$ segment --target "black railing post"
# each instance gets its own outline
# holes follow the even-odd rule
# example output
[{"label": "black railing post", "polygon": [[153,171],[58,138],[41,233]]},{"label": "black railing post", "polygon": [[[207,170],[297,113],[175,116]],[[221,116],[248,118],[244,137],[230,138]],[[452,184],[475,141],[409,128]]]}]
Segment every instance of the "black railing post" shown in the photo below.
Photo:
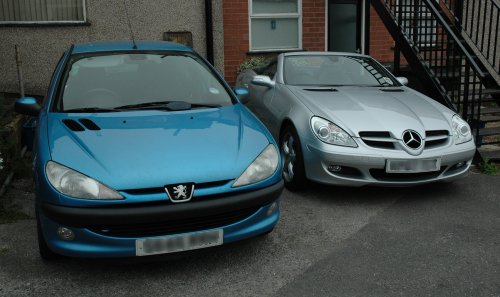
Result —
[{"label": "black railing post", "polygon": [[463,15],[464,11],[463,10],[464,7],[463,0],[455,0],[453,4],[454,4],[454,14],[457,28],[460,30],[462,29]]},{"label": "black railing post", "polygon": [[411,21],[411,34],[414,45],[415,46],[419,45],[418,44],[418,34],[419,20],[418,22],[419,16],[420,0],[414,0],[416,1],[412,1],[413,6],[413,13],[414,11],[413,17]]},{"label": "black railing post", "polygon": [[[399,75],[400,71],[400,58],[401,54],[400,49],[400,43],[403,41],[399,39],[401,38],[396,38],[395,41],[394,55],[393,72],[395,75]],[[398,14],[396,16],[397,20],[398,28],[402,31],[401,25],[403,12],[402,1],[398,1],[396,5],[397,5],[396,11],[394,11]]]},{"label": "black railing post", "polygon": [[470,118],[468,110],[469,94],[470,90],[469,87],[470,81],[469,83],[470,77],[470,68],[466,64],[465,68],[464,81],[464,93],[462,105],[462,118],[470,122]]}]

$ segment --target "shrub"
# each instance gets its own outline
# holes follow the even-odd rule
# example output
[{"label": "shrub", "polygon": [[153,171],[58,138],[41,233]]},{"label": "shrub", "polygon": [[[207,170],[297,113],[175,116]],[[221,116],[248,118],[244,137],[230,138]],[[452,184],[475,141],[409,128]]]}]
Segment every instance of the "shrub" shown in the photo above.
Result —
[{"label": "shrub", "polygon": [[247,58],[238,68],[237,72],[238,74],[248,69],[253,69],[257,68],[262,67],[268,64],[270,60],[268,57],[257,57],[259,56],[255,57]]},{"label": "shrub", "polygon": [[482,172],[488,175],[496,175],[500,174],[500,166],[496,165],[495,163],[488,159],[485,159],[483,162],[478,165],[478,166],[481,171]]}]

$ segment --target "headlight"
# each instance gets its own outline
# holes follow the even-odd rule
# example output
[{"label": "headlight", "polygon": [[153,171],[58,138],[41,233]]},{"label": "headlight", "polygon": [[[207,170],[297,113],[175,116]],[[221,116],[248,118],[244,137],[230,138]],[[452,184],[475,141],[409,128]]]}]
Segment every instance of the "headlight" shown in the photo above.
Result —
[{"label": "headlight", "polygon": [[114,199],[124,199],[124,197],[114,190],[109,188],[97,181],[73,170],[52,161],[48,161],[46,167],[46,173],[49,181],[54,188],[61,193],[74,198],[107,200]]},{"label": "headlight", "polygon": [[269,144],[256,159],[252,162],[238,179],[234,183],[231,187],[237,187],[255,183],[269,177],[275,172],[278,165],[278,154],[273,144]]},{"label": "headlight", "polygon": [[457,115],[454,115],[452,119],[452,131],[455,143],[455,144],[459,144],[467,142],[471,140],[472,138],[471,130],[468,124]]},{"label": "headlight", "polygon": [[331,144],[335,145],[353,147],[357,147],[356,143],[349,134],[342,129],[336,125],[324,119],[317,117],[312,117],[311,122],[311,126],[314,133],[321,141]]}]

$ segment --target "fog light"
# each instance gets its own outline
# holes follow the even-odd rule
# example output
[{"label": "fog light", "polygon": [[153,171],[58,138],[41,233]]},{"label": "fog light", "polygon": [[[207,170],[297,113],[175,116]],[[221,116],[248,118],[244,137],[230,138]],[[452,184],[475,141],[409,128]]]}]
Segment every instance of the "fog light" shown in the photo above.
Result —
[{"label": "fog light", "polygon": [[268,209],[266,214],[268,215],[266,216],[271,216],[269,215],[273,214],[277,207],[277,202],[273,202]]},{"label": "fog light", "polygon": [[342,171],[342,166],[338,165],[329,165],[328,167],[328,171],[332,172],[333,173],[337,173],[341,171]]},{"label": "fog light", "polygon": [[74,239],[75,237],[75,235],[73,231],[67,228],[63,227],[59,227],[57,230],[57,235],[63,240],[70,241]]},{"label": "fog light", "polygon": [[457,164],[456,163],[456,168],[459,168],[464,166],[465,164],[466,166],[466,162],[461,162]]}]

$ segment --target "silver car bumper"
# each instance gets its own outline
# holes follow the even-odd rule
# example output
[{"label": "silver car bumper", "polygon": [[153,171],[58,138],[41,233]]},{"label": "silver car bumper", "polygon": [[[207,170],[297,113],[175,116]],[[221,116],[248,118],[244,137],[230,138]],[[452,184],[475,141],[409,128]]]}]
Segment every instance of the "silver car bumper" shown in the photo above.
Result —
[{"label": "silver car bumper", "polygon": [[[440,181],[449,181],[466,176],[471,165],[475,150],[473,141],[457,145],[452,143],[440,148],[425,150],[420,156],[412,156],[404,151],[396,150],[373,149],[362,145],[357,148],[335,146],[312,141],[304,149],[304,163],[307,178],[320,183],[348,186],[361,186],[370,184],[384,186],[401,186],[416,185]],[[387,173],[385,168],[388,159],[408,160],[425,159],[431,159],[440,157],[441,163],[440,171],[417,173]],[[343,166],[341,172],[332,172],[328,167],[333,165]]]}]

